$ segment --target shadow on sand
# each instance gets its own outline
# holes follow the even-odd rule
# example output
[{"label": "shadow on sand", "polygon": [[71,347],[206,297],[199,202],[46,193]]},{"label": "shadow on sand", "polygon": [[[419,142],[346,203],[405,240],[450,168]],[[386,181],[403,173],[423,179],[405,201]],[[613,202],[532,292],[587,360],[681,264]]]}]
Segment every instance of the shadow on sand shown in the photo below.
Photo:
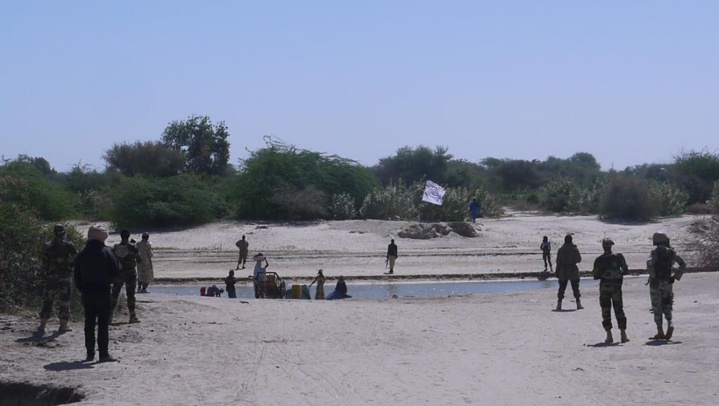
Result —
[{"label": "shadow on sand", "polygon": [[605,343],[606,342],[601,342],[594,344],[589,344],[585,346],[590,347],[597,348],[612,347],[616,347],[620,346],[621,343],[619,342]]},{"label": "shadow on sand", "polygon": [[17,339],[16,342],[21,343],[34,343],[37,345],[41,345],[44,343],[49,343],[55,341],[56,338],[66,333],[64,332],[56,331],[46,337],[44,332],[36,331],[29,337]]},{"label": "shadow on sand", "polygon": [[92,363],[85,361],[72,361],[68,362],[64,361],[62,362],[57,362],[48,364],[44,366],[44,369],[50,371],[65,371],[72,370],[89,369],[93,369]]},{"label": "shadow on sand", "polygon": [[652,346],[658,346],[671,345],[682,344],[682,342],[681,341],[661,340],[657,340],[651,339],[645,343],[645,345]]}]

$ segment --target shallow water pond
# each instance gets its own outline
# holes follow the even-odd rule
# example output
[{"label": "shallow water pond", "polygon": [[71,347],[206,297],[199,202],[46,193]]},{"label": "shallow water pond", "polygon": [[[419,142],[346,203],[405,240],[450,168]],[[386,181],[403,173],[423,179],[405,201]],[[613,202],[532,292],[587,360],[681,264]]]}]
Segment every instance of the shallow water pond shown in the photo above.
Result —
[{"label": "shallow water pond", "polygon": [[[478,281],[456,282],[439,282],[431,281],[423,282],[381,283],[348,283],[348,294],[355,298],[368,299],[376,299],[396,297],[440,297],[495,293],[544,289],[558,289],[557,279],[541,281],[536,280],[530,281]],[[149,291],[157,293],[198,296],[202,286],[208,286],[208,284],[193,284],[191,285],[164,285],[150,286]],[[254,292],[251,285],[237,285],[237,297],[247,299],[254,298]],[[596,285],[599,281],[587,280],[583,279],[581,283],[582,288]],[[325,293],[330,294],[334,288],[334,284],[328,282],[325,286]],[[571,287],[567,287],[567,296],[571,298]],[[310,290],[314,296],[314,285]],[[223,289],[224,285],[216,284]]]}]

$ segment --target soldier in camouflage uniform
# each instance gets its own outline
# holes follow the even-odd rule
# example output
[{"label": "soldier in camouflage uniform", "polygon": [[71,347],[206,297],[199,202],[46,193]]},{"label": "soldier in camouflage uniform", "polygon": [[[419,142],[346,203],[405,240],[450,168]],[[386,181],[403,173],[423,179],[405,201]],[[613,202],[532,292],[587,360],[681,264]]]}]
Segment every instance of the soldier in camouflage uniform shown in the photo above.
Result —
[{"label": "soldier in camouflage uniform", "polygon": [[117,304],[119,295],[123,286],[125,284],[127,301],[127,305],[130,315],[129,323],[139,323],[140,321],[136,315],[135,308],[136,300],[135,296],[137,285],[137,277],[136,264],[142,261],[139,251],[135,245],[129,241],[130,234],[129,230],[123,229],[121,232],[121,242],[114,245],[113,252],[122,265],[122,272],[118,275],[113,283],[112,290],[112,309],[114,310]]},{"label": "soldier in camouflage uniform", "polygon": [[78,251],[72,242],[65,240],[66,233],[63,225],[59,224],[54,226],[53,231],[55,238],[45,246],[43,258],[43,268],[46,277],[43,295],[44,302],[39,316],[41,321],[37,331],[44,332],[53,308],[53,303],[57,298],[59,305],[60,332],[70,331],[68,324],[70,317],[70,304],[72,292],[72,279],[73,271],[72,262]]},{"label": "soldier in camouflage uniform", "polygon": [[[650,294],[654,316],[654,320],[657,326],[657,334],[650,339],[671,339],[674,329],[672,318],[673,294],[673,286],[674,282],[680,280],[686,267],[686,265],[682,258],[671,248],[669,238],[662,232],[658,232],[653,235],[653,243],[657,248],[651,251],[651,255],[647,263],[647,267],[649,271],[649,275]],[[666,319],[668,324],[666,334],[663,329],[663,315]],[[680,267],[672,269],[675,262]]]},{"label": "soldier in camouflage uniform", "polygon": [[625,343],[629,341],[626,334],[627,320],[623,308],[622,290],[623,276],[630,273],[623,254],[616,254],[612,253],[612,247],[614,243],[611,239],[605,238],[602,242],[604,253],[595,259],[593,270],[593,276],[595,280],[600,278],[599,292],[600,290],[599,299],[602,312],[602,324],[607,334],[605,343],[612,343],[613,339],[612,332],[611,309],[613,304],[616,319],[621,333],[621,342]]},{"label": "soldier in camouflage uniform", "polygon": [[555,264],[556,274],[559,282],[558,299],[556,310],[563,310],[561,305],[568,282],[571,282],[573,293],[576,300],[577,309],[583,309],[580,299],[580,295],[579,284],[580,280],[579,271],[577,264],[581,262],[581,256],[577,247],[573,242],[572,235],[566,235],[564,240],[565,242],[563,246],[559,248]]}]

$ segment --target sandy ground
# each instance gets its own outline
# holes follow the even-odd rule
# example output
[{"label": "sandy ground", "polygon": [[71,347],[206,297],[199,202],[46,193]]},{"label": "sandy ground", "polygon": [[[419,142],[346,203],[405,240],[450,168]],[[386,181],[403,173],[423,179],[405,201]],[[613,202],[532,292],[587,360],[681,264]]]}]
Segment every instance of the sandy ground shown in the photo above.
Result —
[{"label": "sandy ground", "polygon": [[[584,310],[575,311],[573,301],[565,300],[565,311],[555,313],[555,289],[461,297],[329,301],[263,300],[244,301],[152,293],[138,296],[139,324],[127,324],[127,314],[117,318],[110,331],[110,350],[121,362],[109,364],[81,363],[85,353],[81,322],[73,322],[74,332],[33,336],[36,318],[0,314],[0,381],[79,387],[88,405],[214,405],[237,404],[260,405],[386,405],[393,404],[464,405],[645,405],[668,404],[719,405],[719,347],[715,346],[719,329],[719,273],[691,273],[675,285],[675,334],[672,342],[647,340],[655,333],[645,275],[626,279],[624,297],[630,343],[605,345],[596,285],[583,288]],[[157,276],[187,278],[211,275],[224,276],[235,260],[234,239],[245,232],[254,252],[262,250],[279,273],[305,278],[322,265],[329,273],[361,276],[383,273],[385,244],[404,224],[395,222],[354,221],[296,226],[223,223],[176,233],[153,233],[151,238],[157,249]],[[546,217],[517,215],[507,218],[482,221],[480,237],[472,239],[452,236],[430,240],[397,240],[401,256],[397,271],[417,275],[533,270],[542,270],[538,247],[542,235],[550,235],[555,253],[565,232],[573,232],[585,259],[583,271],[589,268],[604,233],[616,239],[618,251],[628,254],[631,267],[640,268],[651,247],[648,238],[657,227],[667,231],[678,248],[695,218],[683,217],[656,224],[632,226],[604,224],[588,217]]]},{"label": "sandy ground", "polygon": [[[554,258],[566,234],[572,234],[585,260],[582,270],[591,270],[593,258],[601,254],[601,239],[606,236],[615,239],[615,251],[625,254],[630,268],[643,270],[651,245],[651,235],[658,230],[666,231],[679,251],[687,239],[689,226],[702,218],[693,216],[686,216],[640,225],[625,225],[600,222],[593,216],[541,216],[523,213],[509,213],[505,217],[494,219],[480,219],[476,225],[478,237],[466,238],[453,233],[443,237],[426,240],[399,238],[397,233],[415,223],[394,221],[361,220],[296,224],[222,222],[187,230],[172,232],[150,232],[155,254],[154,262],[155,276],[160,279],[222,278],[237,265],[238,251],[234,244],[244,233],[250,245],[250,255],[260,252],[268,257],[271,271],[290,278],[308,278],[316,274],[317,269],[323,269],[326,276],[367,277],[380,276],[384,273],[386,248],[391,238],[395,238],[399,251],[395,274],[417,278],[430,275],[475,275],[499,273],[537,272],[544,269],[539,248],[543,235],[547,235],[553,245],[552,254]],[[252,264],[249,265],[235,276],[251,275]],[[108,245],[119,241],[119,234],[111,234]],[[133,237],[139,240],[140,229]],[[82,232],[88,230],[85,226],[79,227]],[[691,264],[690,256],[685,255],[687,261]]]}]

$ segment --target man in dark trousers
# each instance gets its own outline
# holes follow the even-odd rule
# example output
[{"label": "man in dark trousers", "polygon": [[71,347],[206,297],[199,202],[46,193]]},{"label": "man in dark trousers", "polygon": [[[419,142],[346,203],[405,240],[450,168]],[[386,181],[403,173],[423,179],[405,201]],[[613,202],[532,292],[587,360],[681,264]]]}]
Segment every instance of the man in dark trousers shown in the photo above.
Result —
[{"label": "man in dark trousers", "polygon": [[626,334],[627,320],[623,308],[622,288],[623,276],[630,273],[625,258],[621,253],[612,253],[612,247],[614,243],[611,239],[605,238],[602,243],[604,253],[595,259],[593,270],[593,279],[600,279],[599,292],[599,299],[602,315],[602,324],[607,334],[606,336],[605,343],[613,343],[612,331],[611,310],[613,305],[616,318],[621,335],[621,342],[626,344],[629,340]]},{"label": "man in dark trousers", "polygon": [[391,239],[391,241],[387,249],[387,260],[389,264],[390,269],[388,273],[393,275],[393,271],[396,260],[398,256],[398,249],[396,244],[395,243],[394,239]]},{"label": "man in dark trousers", "polygon": [[109,341],[109,323],[112,307],[111,286],[114,280],[121,271],[121,264],[109,248],[104,243],[108,236],[108,232],[102,225],[93,225],[88,231],[88,241],[85,247],[76,257],[74,267],[74,279],[76,288],[81,292],[85,316],[85,344],[87,352],[87,361],[94,361],[95,351],[95,328],[97,324],[97,343],[100,362],[112,362],[116,361],[109,353],[108,349]]},{"label": "man in dark trousers", "polygon": [[581,256],[577,246],[573,243],[573,239],[571,235],[566,235],[564,245],[560,247],[557,253],[556,263],[556,272],[559,283],[558,300],[556,310],[562,310],[562,303],[568,282],[570,282],[576,302],[577,309],[583,309],[580,298],[579,284],[580,280],[579,270],[577,264],[581,262]]}]

